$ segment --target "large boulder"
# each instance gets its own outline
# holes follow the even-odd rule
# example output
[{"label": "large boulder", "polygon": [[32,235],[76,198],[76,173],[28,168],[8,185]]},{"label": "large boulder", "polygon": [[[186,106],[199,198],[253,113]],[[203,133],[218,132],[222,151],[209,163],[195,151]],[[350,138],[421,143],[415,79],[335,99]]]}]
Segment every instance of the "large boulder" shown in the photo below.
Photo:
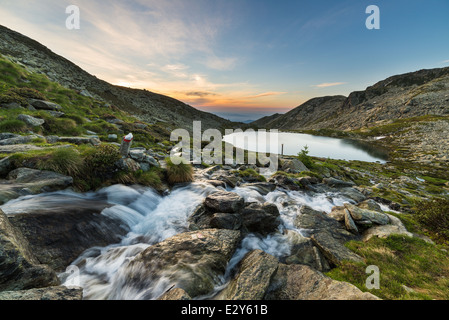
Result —
[{"label": "large boulder", "polygon": [[206,229],[204,230],[196,231],[179,234],[152,246],[143,251],[128,264],[123,271],[124,288],[128,292],[137,292],[140,299],[155,299],[173,287],[182,289],[192,298],[211,293],[215,286],[219,284],[225,272],[227,264],[237,248],[241,239],[240,231],[217,229]]},{"label": "large boulder", "polygon": [[362,258],[343,245],[350,240],[359,240],[359,238],[351,232],[347,231],[343,224],[322,212],[313,209],[307,206],[304,206],[300,208],[300,213],[294,221],[295,226],[300,229],[306,229],[305,232],[309,234],[315,246],[319,248],[321,253],[325,256],[328,262],[332,265],[340,265],[342,261],[347,260],[359,262],[364,260]]},{"label": "large boulder", "polygon": [[50,300],[54,301],[59,300],[82,300],[83,294],[83,288],[70,288],[63,286],[53,286],[51,287],[43,288],[39,288],[27,290],[11,291],[0,292],[0,300],[21,300],[25,301],[42,300]]},{"label": "large boulder", "polygon": [[378,300],[377,297],[369,293],[364,293],[356,287],[348,283],[334,280],[307,266],[298,264],[292,265],[288,265],[281,263],[274,257],[260,250],[255,250],[246,254],[244,258],[240,262],[238,271],[227,287],[217,296],[218,299],[235,300]]},{"label": "large boulder", "polygon": [[243,259],[240,264],[239,271],[237,275],[231,281],[225,290],[220,294],[220,298],[228,300],[261,300],[263,299],[270,284],[271,279],[278,267],[279,263],[276,258],[260,250],[255,250],[248,253]]},{"label": "large boulder", "polygon": [[309,171],[309,169],[299,160],[295,158],[290,158],[292,159],[282,159],[280,160],[281,164],[281,170],[284,171],[288,171],[293,173],[297,173],[305,171]]},{"label": "large boulder", "polygon": [[364,292],[351,284],[334,280],[313,269],[308,266],[302,265],[291,265],[279,264],[276,273],[274,274],[269,287],[265,296],[265,300],[379,300],[379,298],[370,293]]},{"label": "large boulder", "polygon": [[59,283],[56,273],[47,266],[41,264],[34,254],[26,239],[18,228],[11,224],[4,212],[0,209],[0,291],[20,290],[58,285]]},{"label": "large boulder", "polygon": [[[218,192],[211,195],[205,199],[204,203],[198,206],[191,215],[188,220],[190,230],[196,230],[214,228],[221,229],[240,230],[244,233],[253,232],[265,235],[276,231],[280,223],[280,215],[276,205],[268,203],[261,204],[257,203],[245,203],[243,199],[238,194],[227,192]],[[215,212],[221,209],[225,211]]]},{"label": "large boulder", "polygon": [[224,191],[220,191],[207,196],[204,203],[207,208],[213,212],[232,213],[238,212],[239,210],[243,208],[244,204],[244,199],[239,195],[235,193],[231,192]]},{"label": "large boulder", "polygon": [[22,121],[26,123],[28,125],[32,127],[35,127],[40,126],[45,123],[45,121],[44,119],[36,118],[32,116],[24,114],[20,114],[17,118],[17,119]]},{"label": "large boulder", "polygon": [[330,270],[330,267],[326,259],[322,254],[318,248],[318,247],[314,245],[312,239],[305,237],[300,234],[296,232],[291,230],[287,230],[287,234],[289,241],[291,245],[291,253],[285,260],[285,264],[300,264],[309,266],[319,271],[325,272]]},{"label": "large boulder", "polygon": [[278,209],[276,205],[267,202],[263,204],[255,203],[250,203],[246,205],[241,211],[242,221],[243,226],[247,231],[259,233],[265,235],[276,231],[280,223],[280,214]]},{"label": "large boulder", "polygon": [[[120,241],[129,231],[129,227],[120,220],[114,219],[100,213],[106,208],[110,206],[107,202],[98,200],[77,198],[60,195],[52,195],[50,199],[35,199],[24,200],[20,203],[21,207],[26,209],[19,213],[8,213],[9,220],[16,228],[20,230],[27,240],[32,251],[40,262],[47,264],[60,273],[85,250],[95,246],[103,247]],[[46,201],[52,201],[52,206],[45,207]],[[9,207],[9,211],[13,211],[15,207]]]}]

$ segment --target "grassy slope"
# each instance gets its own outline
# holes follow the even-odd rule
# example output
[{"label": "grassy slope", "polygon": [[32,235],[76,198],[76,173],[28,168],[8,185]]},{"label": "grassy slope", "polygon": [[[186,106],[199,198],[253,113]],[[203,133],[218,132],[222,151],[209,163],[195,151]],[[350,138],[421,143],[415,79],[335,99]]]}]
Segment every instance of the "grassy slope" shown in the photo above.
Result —
[{"label": "grassy slope", "polygon": [[[149,125],[144,129],[137,128],[135,124],[141,122],[131,115],[112,106],[82,95],[75,91],[63,87],[56,83],[49,81],[47,76],[31,73],[24,68],[7,60],[0,56],[0,102],[6,103],[13,101],[26,106],[26,99],[12,92],[22,88],[29,88],[37,90],[36,94],[46,100],[59,104],[66,115],[59,118],[53,116],[46,111],[40,110],[31,111],[26,108],[0,108],[0,132],[13,132],[26,135],[31,131],[39,135],[76,136],[86,135],[88,130],[96,133],[102,141],[112,142],[108,139],[108,134],[117,134],[118,138],[115,142],[120,142],[123,133],[133,132],[135,139],[132,147],[142,147],[165,153],[170,144],[169,139],[169,128],[163,123]],[[131,174],[120,172],[110,179],[88,179],[83,173],[87,165],[85,160],[97,151],[95,147],[86,145],[77,146],[73,145],[74,153],[63,153],[54,148],[59,144],[49,144],[43,139],[35,139],[30,143],[44,148],[41,150],[15,154],[11,157],[18,165],[26,161],[33,161],[38,169],[54,169],[61,173],[74,175],[75,185],[82,191],[96,188],[102,185],[117,182],[138,182],[148,185],[155,185],[160,183],[160,172],[141,173]],[[45,125],[32,128],[17,120],[19,114],[26,114],[45,120]],[[115,118],[123,121],[121,129],[105,120]],[[64,166],[48,167],[58,161],[65,164]],[[0,158],[6,157],[4,153]],[[75,157],[75,161],[69,161]]]}]

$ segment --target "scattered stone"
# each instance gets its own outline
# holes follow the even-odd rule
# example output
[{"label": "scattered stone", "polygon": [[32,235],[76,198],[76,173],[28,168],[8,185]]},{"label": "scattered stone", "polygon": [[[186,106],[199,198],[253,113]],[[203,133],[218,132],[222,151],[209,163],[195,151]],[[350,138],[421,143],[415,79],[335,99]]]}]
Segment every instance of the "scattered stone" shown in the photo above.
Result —
[{"label": "scattered stone", "polygon": [[325,178],[324,177],[323,182],[331,187],[340,188],[352,187],[356,185],[354,182],[350,181],[345,181],[330,177],[331,178]]},{"label": "scattered stone", "polygon": [[14,166],[9,157],[6,157],[0,160],[0,177],[6,177],[10,171],[14,169]]},{"label": "scattered stone", "polygon": [[299,173],[305,171],[309,171],[309,169],[299,160],[295,158],[291,158],[293,159],[285,159],[287,160],[281,159],[281,170],[284,171],[289,170],[293,173]]},{"label": "scattered stone", "polygon": [[61,109],[62,109],[61,106],[55,103],[50,102],[41,100],[32,99],[31,98],[30,103],[34,108],[41,110],[50,110],[57,111]]},{"label": "scattered stone", "polygon": [[108,141],[116,141],[118,138],[117,134],[109,134],[108,137]]},{"label": "scattered stone", "polygon": [[140,164],[134,160],[130,158],[123,158],[121,159],[120,159],[114,164],[120,169],[118,170],[135,172],[137,171],[142,168],[141,167]]},{"label": "scattered stone", "polygon": [[26,123],[28,125],[32,127],[35,127],[43,125],[45,122],[45,120],[43,119],[36,118],[29,115],[24,114],[20,114],[17,118],[17,119],[22,121]]},{"label": "scattered stone", "polygon": [[376,211],[360,208],[354,205],[345,202],[345,207],[349,212],[351,216],[357,224],[368,225],[372,224],[381,225],[386,225],[390,223],[390,219],[386,214]]},{"label": "scattered stone", "polygon": [[341,195],[354,201],[354,202],[359,203],[365,200],[366,200],[366,196],[359,191],[353,188],[349,187],[350,188],[345,188],[339,189],[339,193],[341,193]]},{"label": "scattered stone", "polygon": [[276,189],[276,185],[274,183],[264,182],[258,182],[254,183],[246,183],[241,185],[241,187],[245,187],[256,191],[260,193],[260,194],[264,196],[273,191]]},{"label": "scattered stone", "polygon": [[0,140],[0,145],[8,145],[25,144],[29,143],[33,140],[37,138],[39,138],[39,136],[35,135],[28,135],[26,136],[16,136],[11,138]]},{"label": "scattered stone", "polygon": [[1,132],[0,135],[0,140],[3,140],[17,137],[20,135],[6,132]]},{"label": "scattered stone", "polygon": [[314,233],[311,237],[313,242],[320,250],[326,258],[332,265],[336,266],[340,266],[343,261],[363,262],[362,258],[344,246],[344,239],[340,238],[338,233],[326,231],[319,231],[321,232]]},{"label": "scattered stone", "polygon": [[282,174],[279,174],[274,176],[268,181],[282,188],[295,191],[299,190],[303,187],[302,186],[297,179],[290,178]]},{"label": "scattered stone", "polygon": [[344,222],[345,220],[345,226],[347,230],[355,234],[358,234],[359,231],[351,215],[347,209],[345,209],[345,217]]},{"label": "scattered stone", "polygon": [[56,118],[59,118],[65,115],[65,113],[63,112],[51,110],[48,110],[47,113]]}]

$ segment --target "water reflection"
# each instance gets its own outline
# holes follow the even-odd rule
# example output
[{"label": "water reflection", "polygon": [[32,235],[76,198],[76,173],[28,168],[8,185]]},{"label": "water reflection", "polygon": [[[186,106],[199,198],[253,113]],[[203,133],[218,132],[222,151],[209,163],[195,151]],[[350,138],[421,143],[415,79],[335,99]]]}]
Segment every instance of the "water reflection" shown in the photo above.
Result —
[{"label": "water reflection", "polygon": [[356,160],[370,162],[379,162],[384,163],[388,160],[388,156],[386,152],[365,142],[355,140],[334,138],[295,133],[266,133],[267,136],[276,134],[277,138],[273,140],[278,144],[274,148],[270,143],[273,139],[266,137],[261,138],[257,132],[244,132],[240,133],[234,133],[224,137],[224,141],[233,144],[235,147],[257,152],[268,152],[278,149],[278,154],[289,155],[297,155],[307,145],[310,156],[346,160]]}]

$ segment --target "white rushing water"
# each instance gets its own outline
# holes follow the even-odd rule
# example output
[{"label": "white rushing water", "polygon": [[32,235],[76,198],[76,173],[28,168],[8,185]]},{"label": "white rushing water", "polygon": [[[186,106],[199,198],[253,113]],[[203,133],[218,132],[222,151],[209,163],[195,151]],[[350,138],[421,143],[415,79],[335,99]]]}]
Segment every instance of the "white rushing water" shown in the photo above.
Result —
[{"label": "white rushing water", "polygon": [[[85,205],[89,205],[90,201],[101,200],[113,205],[103,210],[101,214],[121,220],[129,226],[130,231],[120,243],[104,247],[96,247],[88,249],[75,260],[67,271],[75,271],[76,279],[72,276],[67,277],[68,273],[60,274],[66,285],[79,285],[84,287],[84,299],[125,299],[133,300],[150,296],[156,298],[166,290],[168,283],[162,279],[150,287],[143,290],[127,287],[125,283],[130,271],[126,267],[129,261],[148,247],[180,233],[188,231],[188,219],[195,209],[208,195],[221,189],[205,183],[198,182],[174,189],[167,196],[162,196],[150,188],[115,185],[93,193],[78,194],[70,191],[66,191],[23,197],[12,201],[1,207],[6,213],[26,212],[26,208],[44,206],[47,210],[53,207],[57,208],[68,203],[76,203],[76,199],[87,201]],[[288,229],[299,233],[303,231],[294,227],[294,221],[302,205],[307,205],[317,210],[329,213],[334,205],[341,205],[349,200],[334,195],[324,194],[308,195],[299,191],[287,191],[278,189],[263,196],[253,189],[246,187],[238,187],[229,190],[243,197],[246,202],[273,203],[278,207],[281,217],[280,232],[263,237],[255,234],[250,234],[243,239],[240,246],[230,261],[225,275],[214,291],[205,298],[210,298],[225,286],[233,269],[248,251],[259,249],[279,258],[285,257],[290,254],[289,238],[282,232]],[[79,206],[84,202],[79,201]]]}]

